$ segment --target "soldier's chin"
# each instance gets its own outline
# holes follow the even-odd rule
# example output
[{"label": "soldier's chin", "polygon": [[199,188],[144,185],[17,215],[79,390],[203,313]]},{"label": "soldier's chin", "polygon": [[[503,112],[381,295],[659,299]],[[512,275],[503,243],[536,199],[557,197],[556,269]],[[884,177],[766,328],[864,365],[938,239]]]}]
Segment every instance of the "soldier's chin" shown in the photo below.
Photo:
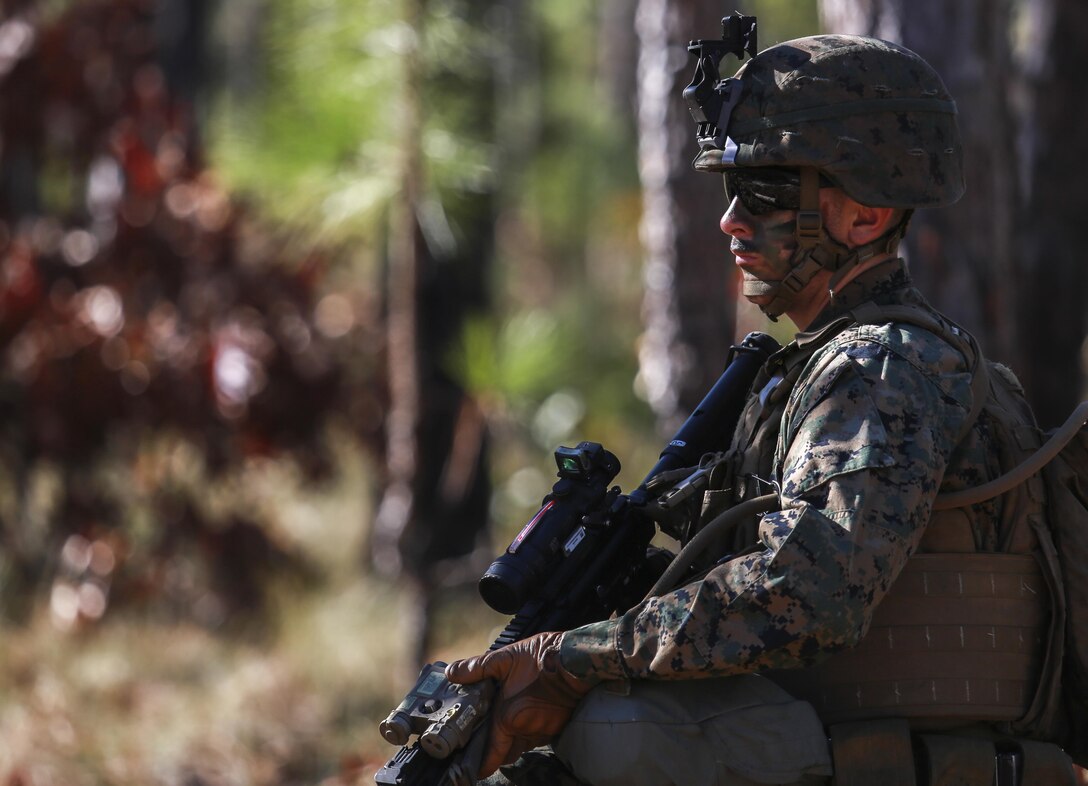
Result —
[{"label": "soldier's chin", "polygon": [[766,295],[753,295],[743,294],[744,298],[750,303],[756,306],[763,307],[761,306],[769,305],[773,298],[772,296]]},{"label": "soldier's chin", "polygon": [[775,290],[780,281],[767,282],[745,274],[743,278],[742,291],[743,296],[751,303],[758,306],[763,306],[768,304],[775,298]]}]

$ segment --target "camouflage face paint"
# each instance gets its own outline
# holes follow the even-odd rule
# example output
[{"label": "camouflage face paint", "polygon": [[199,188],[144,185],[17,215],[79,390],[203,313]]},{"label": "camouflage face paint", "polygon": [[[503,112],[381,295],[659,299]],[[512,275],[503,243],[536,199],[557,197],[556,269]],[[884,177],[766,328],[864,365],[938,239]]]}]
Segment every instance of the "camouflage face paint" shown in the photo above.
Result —
[{"label": "camouflage face paint", "polygon": [[[745,280],[745,295],[760,295],[767,294],[765,286],[783,280],[792,268],[793,256],[797,248],[796,231],[796,213],[788,210],[788,217],[783,220],[782,216],[785,211],[776,211],[762,216],[756,216],[734,213],[734,220],[743,224],[749,231],[746,237],[733,236],[729,249],[736,255],[736,262]],[[737,199],[729,208],[732,213],[737,207],[744,210]]]}]

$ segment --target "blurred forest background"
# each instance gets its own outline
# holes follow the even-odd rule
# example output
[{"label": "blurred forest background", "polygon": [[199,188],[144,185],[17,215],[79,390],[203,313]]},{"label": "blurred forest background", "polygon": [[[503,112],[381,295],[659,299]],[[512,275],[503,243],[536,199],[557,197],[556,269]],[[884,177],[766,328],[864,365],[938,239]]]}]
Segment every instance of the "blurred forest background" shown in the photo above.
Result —
[{"label": "blurred forest background", "polygon": [[[718,375],[730,342],[753,328],[789,335],[737,301],[729,249],[716,224],[723,207],[719,181],[690,171],[695,141],[679,92],[690,79],[687,39],[719,37],[723,6],[702,0],[230,0],[2,0],[0,51],[0,785],[364,783],[391,752],[375,727],[404,693],[422,659],[462,657],[485,648],[504,621],[474,598],[474,580],[552,484],[554,447],[588,438],[605,444],[625,462],[619,483],[629,489],[652,464],[662,441]],[[916,217],[908,249],[913,271],[928,294],[1020,374],[1045,425],[1057,425],[1086,392],[1086,268],[1076,232],[1088,206],[1079,142],[1088,129],[1082,92],[1088,7],[1080,0],[749,0],[742,11],[760,16],[760,46],[823,30],[870,33],[905,43],[935,64],[958,100],[968,156],[969,195],[956,207]]]}]

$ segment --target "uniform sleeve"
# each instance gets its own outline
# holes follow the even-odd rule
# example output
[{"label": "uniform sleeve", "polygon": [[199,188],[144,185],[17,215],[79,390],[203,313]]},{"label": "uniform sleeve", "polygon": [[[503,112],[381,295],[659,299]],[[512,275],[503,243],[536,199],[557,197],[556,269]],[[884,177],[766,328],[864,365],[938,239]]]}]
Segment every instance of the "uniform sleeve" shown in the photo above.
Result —
[{"label": "uniform sleeve", "polygon": [[777,459],[782,510],[764,515],[759,528],[760,550],[717,566],[702,580],[639,605],[621,617],[569,631],[563,638],[562,663],[573,674],[591,678],[694,678],[809,666],[834,652],[855,645],[867,630],[873,611],[920,540],[958,432],[970,405],[970,381],[962,356],[934,339],[905,351],[870,337],[861,337],[822,353],[817,372],[793,391],[784,417]]}]

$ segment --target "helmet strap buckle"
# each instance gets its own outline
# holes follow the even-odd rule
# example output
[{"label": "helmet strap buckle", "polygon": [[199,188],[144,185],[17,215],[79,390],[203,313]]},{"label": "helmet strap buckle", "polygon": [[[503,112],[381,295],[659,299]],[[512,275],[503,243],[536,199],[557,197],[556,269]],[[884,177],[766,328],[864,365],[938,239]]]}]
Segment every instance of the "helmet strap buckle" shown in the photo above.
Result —
[{"label": "helmet strap buckle", "polygon": [[823,236],[822,219],[820,212],[819,195],[819,171],[814,167],[800,167],[800,202],[796,227],[796,235],[799,247],[803,250],[812,249],[818,245]]}]

